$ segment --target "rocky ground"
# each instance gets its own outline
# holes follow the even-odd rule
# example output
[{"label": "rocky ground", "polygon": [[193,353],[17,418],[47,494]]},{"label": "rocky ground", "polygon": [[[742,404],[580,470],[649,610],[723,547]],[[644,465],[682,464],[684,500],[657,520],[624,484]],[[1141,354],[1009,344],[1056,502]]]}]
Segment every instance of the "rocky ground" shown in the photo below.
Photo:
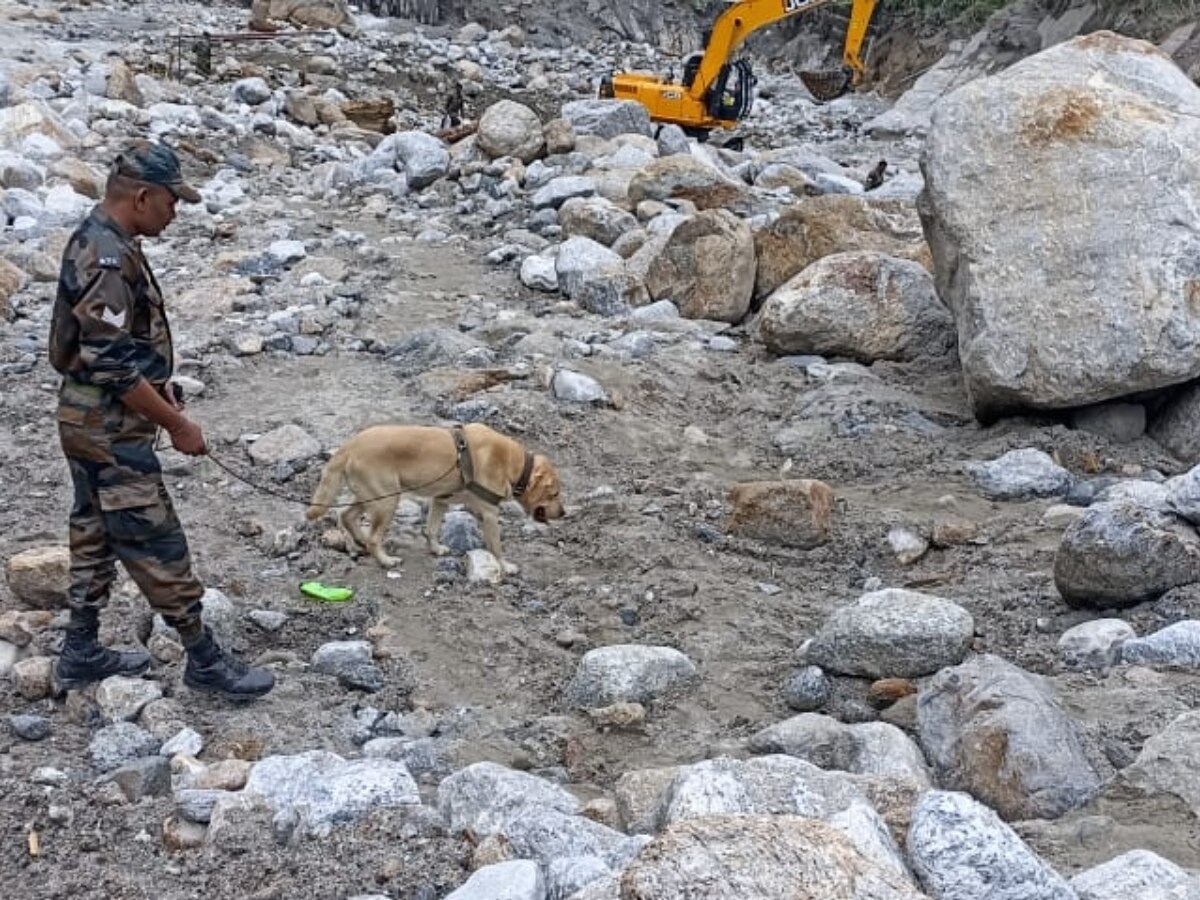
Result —
[{"label": "rocky ground", "polygon": [[[208,75],[179,33],[241,31],[249,11],[234,4],[0,2],[0,298],[0,550],[9,574],[0,596],[0,857],[17,897],[646,898],[1183,898],[1200,896],[1194,703],[1200,695],[1200,506],[1187,382],[1199,376],[1187,315],[1156,331],[1106,312],[1156,358],[1145,366],[1072,329],[1088,321],[1086,284],[1072,316],[992,315],[978,292],[947,276],[953,247],[995,286],[1042,267],[1035,234],[962,199],[955,162],[999,158],[1004,143],[954,157],[926,106],[861,94],[817,107],[789,74],[764,74],[742,152],[652,128],[638,108],[591,102],[597,78],[612,68],[663,63],[656,49],[609,38],[562,49],[538,31],[343,15],[337,4],[275,0],[255,12],[330,30],[316,37],[215,45]],[[180,647],[124,581],[105,616],[105,637],[153,653],[149,676],[55,699],[47,678],[59,641],[69,480],[54,434],[56,377],[43,352],[59,254],[71,227],[97,198],[106,164],[130,138],[171,140],[205,199],[145,249],[168,298],[189,407],[208,435],[213,459],[162,456],[208,595],[206,617],[229,645],[277,673],[277,690],[252,707],[231,707],[182,688]],[[501,577],[467,514],[447,519],[447,559],[425,553],[419,504],[402,504],[388,544],[404,563],[393,571],[347,555],[329,522],[306,527],[302,513],[324,459],[356,429],[383,422],[485,422],[551,457],[562,474],[569,517],[541,526],[506,508],[503,540],[519,574]],[[979,349],[1031,344],[1060,328],[1092,364],[1055,370],[1056,348],[1014,377]],[[1169,141],[1187,144],[1196,88],[1153,69]],[[927,98],[986,70],[970,46],[913,90]],[[451,82],[461,81],[474,134],[434,137]],[[356,590],[348,604],[317,604],[297,590],[310,577]],[[1050,221],[1063,196],[1046,190],[1045,230],[1062,248],[1077,231]],[[1137,228],[1095,238],[1108,250],[1159,222],[1147,202]],[[987,269],[992,246],[1034,254],[1022,267]],[[1101,64],[1073,49],[1047,84]],[[1191,170],[1164,165],[1166,195],[1186,197]],[[1194,259],[1187,226],[1151,249]],[[1168,299],[1191,275],[1182,263],[1157,285]],[[931,208],[917,214],[927,133]],[[881,185],[863,188],[879,159],[889,163]]]}]

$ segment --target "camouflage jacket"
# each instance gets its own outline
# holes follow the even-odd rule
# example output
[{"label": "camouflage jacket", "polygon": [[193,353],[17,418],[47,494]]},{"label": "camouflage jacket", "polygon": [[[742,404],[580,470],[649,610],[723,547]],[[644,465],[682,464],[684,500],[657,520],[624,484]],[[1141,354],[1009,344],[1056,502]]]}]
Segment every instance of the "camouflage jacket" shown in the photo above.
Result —
[{"label": "camouflage jacket", "polygon": [[63,256],[49,339],[49,360],[55,369],[72,380],[104,389],[118,395],[134,387],[142,377],[159,387],[169,380],[173,369],[173,345],[161,291],[137,243],[97,205],[70,238]]}]

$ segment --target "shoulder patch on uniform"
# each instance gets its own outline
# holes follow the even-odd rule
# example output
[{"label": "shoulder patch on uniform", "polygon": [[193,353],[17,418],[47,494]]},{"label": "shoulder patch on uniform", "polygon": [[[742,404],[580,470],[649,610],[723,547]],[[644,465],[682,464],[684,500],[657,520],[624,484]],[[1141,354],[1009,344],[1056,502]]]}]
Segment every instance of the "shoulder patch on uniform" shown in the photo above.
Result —
[{"label": "shoulder patch on uniform", "polygon": [[100,318],[103,321],[117,328],[123,328],[126,321],[126,311],[122,310],[118,312],[107,307],[103,307]]},{"label": "shoulder patch on uniform", "polygon": [[121,260],[119,256],[107,255],[109,256],[100,256],[97,261],[97,267],[107,269],[120,269],[121,265]]}]

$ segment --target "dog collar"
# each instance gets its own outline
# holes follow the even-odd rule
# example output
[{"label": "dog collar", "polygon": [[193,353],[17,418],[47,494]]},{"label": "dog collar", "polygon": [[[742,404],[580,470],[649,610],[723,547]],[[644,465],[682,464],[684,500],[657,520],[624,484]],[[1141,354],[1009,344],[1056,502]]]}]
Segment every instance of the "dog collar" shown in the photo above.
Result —
[{"label": "dog collar", "polygon": [[[455,426],[450,429],[457,452],[457,463],[465,489],[489,504],[499,505],[506,497],[490,490],[475,480],[473,463],[464,430],[461,426]],[[534,455],[526,450],[522,473],[515,484],[511,484],[512,496],[518,499],[527,490],[533,467]]]}]

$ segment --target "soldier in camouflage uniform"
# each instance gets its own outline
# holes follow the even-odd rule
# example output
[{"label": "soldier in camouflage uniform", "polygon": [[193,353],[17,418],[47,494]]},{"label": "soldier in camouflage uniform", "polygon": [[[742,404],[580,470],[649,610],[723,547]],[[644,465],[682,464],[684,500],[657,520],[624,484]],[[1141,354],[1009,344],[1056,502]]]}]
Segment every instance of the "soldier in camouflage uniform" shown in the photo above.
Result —
[{"label": "soldier in camouflage uniform", "polygon": [[118,158],[109,175],[105,197],[73,234],[64,252],[49,341],[50,362],[63,377],[57,414],[60,438],[74,484],[74,502],[70,517],[71,583],[68,597],[71,619],[55,675],[60,690],[76,687],[116,674],[137,675],[149,666],[148,654],[109,650],[98,643],[99,611],[106,605],[119,560],[158,613],[177,630],[189,656],[183,677],[187,686],[241,700],[261,696],[273,687],[273,676],[266,670],[251,668],[221,650],[200,618],[203,587],[193,572],[186,538],[164,485],[154,445],[159,427],[167,431],[176,449],[191,456],[207,453],[201,429],[185,415],[171,382],[174,352],[162,294],[136,239],[157,236],[173,220],[177,201],[198,202],[201,196],[182,180],[178,158],[166,145],[142,143]]}]

